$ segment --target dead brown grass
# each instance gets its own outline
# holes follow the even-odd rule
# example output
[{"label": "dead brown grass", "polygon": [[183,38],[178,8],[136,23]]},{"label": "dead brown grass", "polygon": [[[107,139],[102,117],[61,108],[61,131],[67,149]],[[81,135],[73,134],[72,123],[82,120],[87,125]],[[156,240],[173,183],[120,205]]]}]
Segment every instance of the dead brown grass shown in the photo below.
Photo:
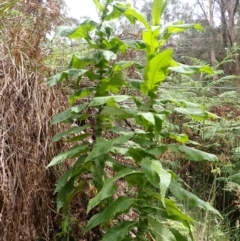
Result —
[{"label": "dead brown grass", "polygon": [[2,27],[0,54],[0,241],[15,241],[22,240],[26,241],[37,240],[41,237],[44,240],[51,240],[57,227],[54,221],[55,214],[53,210],[55,210],[53,193],[55,178],[46,168],[51,158],[61,151],[62,145],[51,145],[51,140],[53,136],[59,129],[50,126],[50,120],[53,114],[65,108],[66,102],[66,97],[57,89],[48,89],[45,83],[46,71],[41,53],[41,44],[46,34],[58,20],[59,16],[59,8],[55,1],[48,1],[48,9],[44,6],[38,4],[38,1],[19,1],[17,7],[23,14],[10,22],[11,16],[7,16]]}]

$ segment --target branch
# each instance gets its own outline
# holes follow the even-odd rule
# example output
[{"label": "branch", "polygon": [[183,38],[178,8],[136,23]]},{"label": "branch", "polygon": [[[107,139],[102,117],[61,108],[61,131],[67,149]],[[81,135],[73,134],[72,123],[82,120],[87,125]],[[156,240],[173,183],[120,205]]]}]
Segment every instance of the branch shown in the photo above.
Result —
[{"label": "branch", "polygon": [[235,16],[237,9],[237,8],[239,4],[239,0],[236,0],[235,6],[234,7],[233,16]]},{"label": "branch", "polygon": [[209,25],[210,25],[207,15],[200,1],[198,0],[197,1],[198,3],[203,12],[204,15]]}]

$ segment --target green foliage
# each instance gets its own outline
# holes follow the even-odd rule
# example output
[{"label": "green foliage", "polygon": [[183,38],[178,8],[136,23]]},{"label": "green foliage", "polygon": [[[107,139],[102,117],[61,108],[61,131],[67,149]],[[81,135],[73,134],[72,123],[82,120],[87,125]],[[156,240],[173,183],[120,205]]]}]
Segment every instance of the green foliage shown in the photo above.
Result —
[{"label": "green foliage", "polygon": [[[48,85],[52,86],[62,81],[71,79],[76,82],[74,92],[69,98],[72,107],[54,116],[51,124],[64,123],[73,123],[77,120],[86,120],[88,124],[78,127],[71,127],[68,131],[56,134],[52,141],[63,139],[73,145],[70,149],[57,155],[50,163],[48,168],[69,159],[75,160],[74,166],[60,178],[55,191],[57,195],[57,208],[62,211],[65,216],[69,213],[70,205],[74,197],[83,187],[85,182],[80,180],[82,174],[93,174],[92,181],[97,193],[88,203],[87,212],[97,208],[98,212],[89,221],[85,233],[99,225],[105,230],[102,240],[159,240],[172,241],[194,239],[191,228],[193,220],[179,208],[176,201],[171,196],[180,201],[187,199],[193,206],[219,214],[213,207],[185,189],[174,172],[166,168],[158,158],[167,151],[180,152],[190,160],[201,162],[206,161],[217,162],[217,157],[186,145],[190,142],[188,135],[171,133],[164,127],[166,118],[170,113],[166,107],[170,103],[176,107],[172,109],[197,121],[216,117],[204,110],[201,106],[175,99],[159,100],[158,92],[160,84],[164,81],[171,71],[187,74],[198,73],[213,73],[209,66],[190,66],[182,65],[173,60],[171,48],[161,51],[161,47],[173,33],[182,32],[192,27],[200,28],[194,24],[173,26],[169,25],[161,27],[167,31],[163,35],[160,26],[160,19],[168,1],[154,0],[152,10],[153,27],[148,23],[144,16],[129,5],[111,0],[103,2],[96,0],[94,2],[101,13],[101,23],[88,20],[74,28],[59,27],[57,34],[72,39],[84,39],[93,50],[92,56],[84,57],[73,55],[70,68],[48,79]],[[141,41],[123,41],[112,35],[113,31],[111,20],[116,19],[122,16],[126,17],[132,24],[138,21],[145,27]],[[118,54],[127,52],[128,48],[133,48],[146,51],[146,67],[134,61],[116,61]],[[124,75],[124,71],[134,65],[143,71],[143,80],[130,80]],[[130,188],[134,186],[136,190],[133,197],[121,196],[117,198],[120,187],[115,182],[122,182]],[[188,231],[187,235],[181,233],[177,230],[166,225],[165,220],[173,220],[182,224]],[[122,95],[121,90],[125,86],[131,89],[138,88],[140,96],[130,95]],[[94,83],[93,87],[79,89],[79,85],[84,78]],[[130,160],[133,165],[127,165],[116,160],[117,155],[121,156],[122,160]],[[135,218],[122,218],[122,215],[128,216],[129,210],[133,210],[137,214]],[[112,178],[104,172],[106,167],[111,168],[113,172]],[[167,138],[171,138],[174,144],[160,144]],[[90,97],[83,104],[76,103],[86,96]],[[62,232],[66,235],[68,229],[65,224]],[[88,132],[87,128],[91,128],[93,135]],[[91,142],[86,138],[92,136]],[[139,84],[131,85],[134,81]]]}]

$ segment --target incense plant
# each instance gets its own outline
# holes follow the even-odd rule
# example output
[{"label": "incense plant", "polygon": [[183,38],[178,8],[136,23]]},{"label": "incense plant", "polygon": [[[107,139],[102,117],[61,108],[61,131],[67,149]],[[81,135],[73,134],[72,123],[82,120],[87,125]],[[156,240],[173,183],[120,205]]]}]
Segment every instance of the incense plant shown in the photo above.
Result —
[{"label": "incense plant", "polygon": [[[91,175],[91,188],[95,195],[89,200],[86,212],[90,213],[95,210],[84,230],[85,234],[97,226],[102,230],[102,241],[111,240],[136,240],[181,241],[194,240],[191,228],[194,220],[179,208],[178,203],[184,200],[199,208],[219,214],[209,203],[205,202],[187,190],[179,177],[172,171],[164,167],[164,162],[162,155],[168,151],[181,153],[190,160],[200,162],[204,161],[217,162],[216,156],[191,147],[197,144],[190,141],[186,134],[170,133],[164,127],[164,123],[170,113],[167,107],[168,103],[175,106],[172,110],[199,121],[216,117],[204,109],[200,105],[177,99],[161,99],[158,95],[158,90],[168,74],[172,71],[184,74],[190,74],[200,72],[212,73],[212,69],[208,66],[189,66],[178,63],[172,57],[173,50],[164,48],[165,42],[174,34],[193,28],[201,31],[201,25],[194,24],[171,23],[165,26],[161,26],[161,17],[167,4],[167,0],[154,0],[152,7],[152,22],[148,23],[145,17],[139,12],[132,8],[130,4],[111,0],[102,1],[93,0],[101,16],[99,22],[88,20],[83,22],[77,27],[59,27],[55,34],[73,39],[83,39],[93,51],[92,56],[81,56],[73,54],[69,69],[51,77],[47,82],[50,87],[67,79],[74,88],[73,92],[69,97],[70,108],[53,116],[52,124],[67,123],[71,125],[67,131],[55,135],[53,142],[61,140],[73,144],[70,149],[59,154],[49,163],[48,168],[59,164],[67,160],[72,159],[73,166],[59,179],[55,191],[57,195],[57,209],[66,217],[63,221],[63,232],[67,237],[70,230],[69,216],[70,205],[74,198],[83,188],[87,182],[84,176]],[[140,23],[142,27],[142,40],[131,39],[123,40],[114,35],[114,25],[120,17],[125,17],[133,24]],[[144,66],[133,59],[129,61],[119,61],[117,56],[126,54],[129,48],[145,52],[146,60]],[[142,79],[129,79],[125,73],[128,68],[134,68],[142,74]],[[187,230],[187,234],[167,225],[166,220],[170,220],[181,223]],[[134,188],[134,193],[130,195],[118,192],[121,187],[116,182],[124,182],[129,189]],[[128,87],[129,92],[134,94],[121,94],[123,89]],[[87,80],[91,85],[82,87],[81,82]],[[130,210],[135,213],[134,217],[129,218],[128,214]],[[172,139],[171,144],[164,144],[166,139]],[[112,176],[105,171],[111,170]]]}]

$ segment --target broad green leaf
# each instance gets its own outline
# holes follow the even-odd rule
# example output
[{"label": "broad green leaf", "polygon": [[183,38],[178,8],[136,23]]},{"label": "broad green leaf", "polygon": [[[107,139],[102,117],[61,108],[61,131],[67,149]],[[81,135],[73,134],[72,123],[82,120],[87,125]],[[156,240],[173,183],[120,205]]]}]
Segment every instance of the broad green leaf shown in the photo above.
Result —
[{"label": "broad green leaf", "polygon": [[76,101],[81,99],[85,97],[87,97],[92,94],[95,89],[94,87],[83,87],[85,88],[80,88],[82,89],[78,91],[73,94],[74,95],[69,96],[68,101],[70,105],[73,105]]},{"label": "broad green leaf", "polygon": [[67,37],[71,39],[88,38],[89,38],[89,33],[95,29],[98,25],[99,24],[92,20],[87,20],[82,23],[73,31],[69,34],[66,36],[65,34],[65,37]]},{"label": "broad green leaf", "polygon": [[168,49],[167,49],[149,61],[146,67],[144,75],[144,84],[142,87],[142,91],[147,94],[149,94],[149,92],[154,92],[156,91],[159,84],[160,83],[164,80],[167,72],[167,70],[171,62],[172,56],[171,58],[172,52],[172,50]]},{"label": "broad green leaf", "polygon": [[71,117],[71,108],[68,109],[64,111],[54,115],[51,121],[51,125],[52,125],[63,122],[67,120]]},{"label": "broad green leaf", "polygon": [[178,241],[173,234],[168,227],[150,217],[147,218],[148,222],[148,223],[153,234],[155,234],[156,238],[155,240],[158,241]]},{"label": "broad green leaf", "polygon": [[116,227],[109,229],[102,239],[101,241],[122,241],[135,226],[137,226],[138,222],[132,221],[123,221]]},{"label": "broad green leaf", "polygon": [[144,158],[148,156],[146,152],[143,148],[142,148],[133,147],[129,148],[126,154],[127,155],[133,158],[136,163],[139,164],[142,160]]},{"label": "broad green leaf", "polygon": [[116,62],[113,67],[113,70],[116,71],[121,71],[127,68],[128,68],[134,64],[134,61],[118,61],[120,62]]},{"label": "broad green leaf", "polygon": [[220,213],[214,208],[211,206],[209,202],[206,202],[197,197],[196,195],[184,189],[175,181],[170,184],[169,188],[171,192],[179,201],[188,200],[188,202],[189,204],[199,208],[201,208],[207,211],[210,211],[220,216],[221,217]]},{"label": "broad green leaf", "polygon": [[147,153],[148,151],[148,153],[153,155],[156,156],[161,155],[167,151],[169,149],[168,146],[163,145],[161,146],[155,147],[148,149]]},{"label": "broad green leaf", "polygon": [[118,103],[119,102],[123,102],[132,98],[131,96],[127,95],[114,95],[112,96],[96,97],[92,99],[92,100],[89,105],[89,107],[94,106],[100,106],[106,104],[108,101],[113,100]]},{"label": "broad green leaf", "polygon": [[156,27],[151,27],[151,28],[144,31],[143,32],[142,38],[146,46],[147,54],[147,60],[150,60],[157,55],[160,45],[158,40],[160,32],[160,27],[158,26]]},{"label": "broad green leaf", "polygon": [[99,117],[104,118],[108,118],[115,121],[122,120],[126,119],[131,118],[135,115],[134,114],[132,111],[127,111],[121,108],[115,107],[105,107],[101,112],[99,116]]},{"label": "broad green leaf", "polygon": [[111,40],[104,38],[102,41],[101,45],[102,45],[104,49],[107,49],[115,53],[117,53],[119,51],[123,52],[121,53],[126,53],[127,47],[128,46],[124,43],[125,42],[116,37],[114,37],[110,39]]},{"label": "broad green leaf", "polygon": [[93,149],[86,160],[87,161],[91,160],[99,156],[110,152],[114,144],[114,139],[112,140],[106,140],[102,139],[104,140],[97,140],[97,142],[94,146]]},{"label": "broad green leaf", "polygon": [[178,149],[180,151],[184,153],[185,153],[186,157],[191,160],[196,161],[210,161],[217,162],[218,160],[218,158],[213,154],[208,153],[203,151],[198,150],[192,147],[184,146],[179,146]]},{"label": "broad green leaf", "polygon": [[63,80],[68,78],[68,73],[64,71],[64,72],[56,74],[57,75],[51,76],[51,77],[47,79],[47,83],[48,87],[50,87],[56,85],[57,83],[62,81]]},{"label": "broad green leaf", "polygon": [[85,169],[89,164],[84,164],[84,162],[87,156],[85,155],[82,156],[78,158],[78,159],[71,168],[62,175],[58,181],[56,187],[54,191],[54,194],[60,191],[62,187],[64,187],[66,184],[70,179],[71,178],[77,174],[83,172]]},{"label": "broad green leaf", "polygon": [[91,58],[86,57],[82,58],[82,57],[77,55],[73,55],[73,56],[70,63],[69,68],[79,69],[83,69],[84,68],[93,62],[93,59]]},{"label": "broad green leaf", "polygon": [[158,141],[160,133],[162,130],[163,123],[165,119],[165,115],[160,114],[156,114],[154,115],[155,123],[155,136]]},{"label": "broad green leaf", "polygon": [[98,64],[103,61],[110,62],[108,61],[114,60],[118,57],[117,56],[114,52],[107,50],[101,50],[103,49],[100,50],[94,54],[94,60],[96,63],[97,64]]},{"label": "broad green leaf", "polygon": [[82,141],[86,139],[87,138],[92,136],[92,134],[80,134],[82,135],[78,135],[74,137],[70,138],[64,141],[67,143],[71,142]]},{"label": "broad green leaf", "polygon": [[161,163],[158,161],[151,160],[147,159],[144,159],[141,163],[142,168],[144,173],[145,173],[147,178],[151,183],[151,184],[160,189],[161,195],[161,200],[164,206],[165,206],[164,199],[169,185],[170,185],[172,177],[170,173],[162,167]]},{"label": "broad green leaf", "polygon": [[80,153],[81,153],[87,149],[89,145],[89,144],[85,143],[87,144],[76,145],[71,148],[67,151],[59,153],[56,157],[54,157],[48,165],[47,167],[49,168],[50,167],[58,164],[62,162],[67,159],[71,159],[75,157]]},{"label": "broad green leaf", "polygon": [[76,180],[78,177],[78,175],[74,175],[76,176],[72,176],[68,182],[64,185],[62,189],[58,192],[57,197],[57,211],[59,211],[63,206],[67,207],[68,205],[72,200],[72,199],[76,193],[80,191],[84,186],[84,182],[79,182],[77,186],[76,184]]},{"label": "broad green leaf", "polygon": [[109,21],[120,18],[122,14],[122,13],[119,9],[115,4],[111,5],[113,6],[112,11],[104,17],[105,22],[106,21]]},{"label": "broad green leaf", "polygon": [[182,107],[193,108],[198,108],[202,109],[205,107],[199,104],[183,100],[171,99],[169,99],[170,104],[171,102],[177,105]]},{"label": "broad green leaf", "polygon": [[123,86],[124,86],[125,82],[124,78],[125,78],[122,72],[115,72],[110,78],[106,78],[102,80],[101,81],[101,85],[100,83],[99,87],[101,91],[105,91],[109,92],[118,93]]},{"label": "broad green leaf", "polygon": [[178,21],[177,24],[173,24],[171,23],[166,25],[161,28],[163,34],[162,34],[159,44],[160,42],[160,46],[161,46],[169,39],[172,34],[176,33],[180,33],[184,32],[189,29],[193,27],[197,28],[199,30],[201,26],[202,25],[192,24],[181,24],[181,21]]},{"label": "broad green leaf", "polygon": [[138,111],[137,116],[141,116],[142,117],[147,121],[153,125],[155,125],[155,121],[154,114],[150,112],[139,112]]},{"label": "broad green leaf", "polygon": [[184,108],[178,107],[173,109],[175,110],[175,111],[182,114],[188,115],[192,118],[199,121],[204,120],[211,118],[218,118],[218,116],[216,116],[216,115],[206,111],[199,108]]},{"label": "broad green leaf", "polygon": [[167,5],[168,1],[166,0],[155,0],[153,1],[152,10],[152,25],[155,26],[160,26],[160,20],[163,13]]},{"label": "broad green leaf", "polygon": [[54,38],[59,37],[67,37],[77,29],[77,27],[75,26],[59,26],[55,29],[55,33]]},{"label": "broad green leaf", "polygon": [[150,28],[150,27],[147,21],[143,15],[139,12],[134,9],[129,8],[125,10],[123,14],[126,16],[131,23],[135,24],[136,20],[137,20],[145,26],[145,28]]},{"label": "broad green leaf", "polygon": [[173,139],[181,143],[185,144],[189,142],[189,140],[188,135],[184,134],[178,134],[170,133],[169,137],[172,139]]},{"label": "broad green leaf", "polygon": [[214,73],[213,69],[209,66],[205,65],[207,66],[191,66],[182,64],[178,64],[180,65],[173,67],[169,67],[169,70],[173,70],[172,71],[184,74],[192,74],[201,73],[214,74]]},{"label": "broad green leaf", "polygon": [[111,140],[98,139],[96,144],[94,146],[92,152],[91,152],[86,160],[87,161],[91,160],[99,156],[100,155],[106,154],[110,152],[113,147],[114,144],[124,144],[132,137],[134,133],[131,135],[125,136],[123,135]]},{"label": "broad green leaf", "polygon": [[116,175],[112,178],[110,178],[106,179],[106,180],[103,187],[99,193],[93,198],[89,201],[87,209],[87,213],[88,212],[96,206],[103,200],[113,195],[117,190],[117,188],[115,184],[115,181],[128,175],[135,173],[139,173],[141,172],[137,171],[127,168],[126,168],[116,173]]},{"label": "broad green leaf", "polygon": [[59,133],[58,133],[53,137],[52,142],[54,142],[58,141],[64,137],[66,137],[70,135],[71,134],[78,134],[85,130],[89,125],[84,125],[82,126],[75,126],[71,128],[67,131]]},{"label": "broad green leaf", "polygon": [[[173,228],[169,228],[169,229],[173,234],[175,237],[177,241],[188,241],[189,239],[184,236],[177,230]],[[193,241],[193,239],[191,240]]]},{"label": "broad green leaf", "polygon": [[108,221],[116,215],[118,216],[119,215],[128,211],[138,200],[136,199],[124,196],[122,196],[113,202],[100,213],[94,215],[89,221],[85,230],[85,232],[95,227],[100,224],[104,223]]},{"label": "broad green leaf", "polygon": [[124,43],[130,48],[132,48],[138,50],[145,50],[146,46],[147,45],[143,42],[145,41],[139,40],[123,40]]},{"label": "broad green leaf", "polygon": [[69,69],[65,71],[64,71],[61,73],[55,75],[47,79],[47,83],[48,87],[54,86],[55,85],[59,82],[61,82],[65,79],[69,79],[68,78],[80,80],[83,75],[87,72],[87,70],[81,69]]},{"label": "broad green leaf", "polygon": [[177,218],[178,221],[182,221],[184,220],[188,222],[193,223],[194,221],[191,217],[183,213],[177,206],[175,201],[171,199],[166,199],[165,197],[165,201],[164,199],[166,209],[169,216],[173,216],[173,217]]},{"label": "broad green leaf", "polygon": [[104,10],[104,6],[98,1],[100,0],[93,0],[96,6],[100,12],[103,12]]}]

